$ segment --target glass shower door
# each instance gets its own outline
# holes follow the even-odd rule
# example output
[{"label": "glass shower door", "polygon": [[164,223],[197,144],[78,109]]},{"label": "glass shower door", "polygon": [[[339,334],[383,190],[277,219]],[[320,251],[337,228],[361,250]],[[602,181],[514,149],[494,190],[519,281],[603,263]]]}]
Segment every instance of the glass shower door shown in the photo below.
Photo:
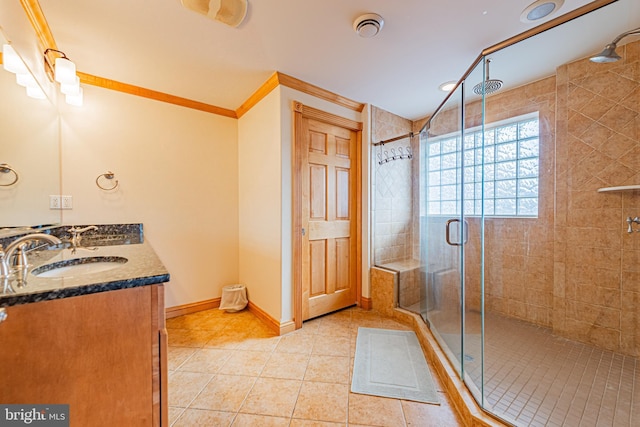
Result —
[{"label": "glass shower door", "polygon": [[463,212],[462,140],[463,136],[462,115],[463,110],[462,86],[452,93],[444,107],[431,120],[421,147],[423,171],[422,175],[421,232],[421,262],[426,291],[426,319],[434,335],[460,375],[464,374],[463,365],[464,345],[462,332],[464,291],[463,281],[464,257],[463,246],[466,234]]},{"label": "glass shower door", "polygon": [[421,217],[421,233],[422,263],[427,292],[426,318],[434,335],[478,402],[484,405],[483,394],[483,251],[484,153],[482,94],[474,91],[475,83],[484,81],[484,62],[480,62],[448,99],[446,103],[430,121],[421,149],[424,181],[422,185],[423,209]]}]

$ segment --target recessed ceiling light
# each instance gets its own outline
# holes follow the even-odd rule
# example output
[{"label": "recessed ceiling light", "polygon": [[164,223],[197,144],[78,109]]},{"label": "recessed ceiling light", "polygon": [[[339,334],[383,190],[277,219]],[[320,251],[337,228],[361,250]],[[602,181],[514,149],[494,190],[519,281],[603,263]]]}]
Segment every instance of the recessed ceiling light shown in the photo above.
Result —
[{"label": "recessed ceiling light", "polygon": [[440,90],[445,92],[449,92],[454,89],[457,83],[456,81],[449,81],[441,84],[439,87]]},{"label": "recessed ceiling light", "polygon": [[525,23],[531,23],[536,22],[546,17],[560,9],[564,3],[564,0],[537,0],[523,10],[520,16],[520,20]]}]

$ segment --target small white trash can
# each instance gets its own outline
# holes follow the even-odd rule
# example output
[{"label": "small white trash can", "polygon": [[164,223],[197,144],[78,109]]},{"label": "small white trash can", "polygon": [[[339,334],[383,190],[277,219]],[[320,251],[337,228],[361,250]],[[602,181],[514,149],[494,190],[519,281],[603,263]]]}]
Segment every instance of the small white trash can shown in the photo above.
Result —
[{"label": "small white trash can", "polygon": [[228,312],[235,312],[243,310],[246,306],[248,302],[245,285],[236,284],[223,287],[219,309]]}]

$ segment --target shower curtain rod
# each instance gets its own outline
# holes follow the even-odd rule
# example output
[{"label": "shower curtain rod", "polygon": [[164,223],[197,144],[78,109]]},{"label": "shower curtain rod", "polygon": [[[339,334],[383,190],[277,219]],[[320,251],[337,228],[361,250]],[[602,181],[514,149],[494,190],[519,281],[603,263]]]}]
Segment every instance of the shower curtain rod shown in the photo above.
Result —
[{"label": "shower curtain rod", "polygon": [[409,137],[413,137],[415,134],[412,132],[406,134],[392,138],[374,143],[372,143],[373,146],[377,146],[403,139]]}]

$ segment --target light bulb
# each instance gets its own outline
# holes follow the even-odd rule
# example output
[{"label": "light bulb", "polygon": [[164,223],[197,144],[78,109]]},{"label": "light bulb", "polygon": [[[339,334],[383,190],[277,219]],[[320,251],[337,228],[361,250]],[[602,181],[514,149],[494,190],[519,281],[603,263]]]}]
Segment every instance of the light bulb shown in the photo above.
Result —
[{"label": "light bulb", "polygon": [[65,100],[67,104],[75,106],[82,106],[83,104],[83,91],[82,87],[79,87],[79,91],[76,95],[72,95],[68,94],[65,96]]},{"label": "light bulb", "polygon": [[25,87],[34,87],[38,86],[38,85],[34,77],[29,73],[26,73],[22,74],[16,74],[16,81],[18,85]]},{"label": "light bulb", "polygon": [[63,94],[68,95],[78,95],[78,94],[80,90],[80,81],[79,77],[76,76],[74,82],[70,84],[62,83],[60,87],[60,90]]},{"label": "light bulb", "polygon": [[18,74],[23,74],[28,73],[28,69],[22,60],[12,46],[8,44],[3,44],[3,65],[4,69],[10,72]]},{"label": "light bulb", "polygon": [[55,80],[60,83],[69,84],[74,84],[76,77],[76,67],[74,63],[66,58],[60,57],[55,59]]}]

